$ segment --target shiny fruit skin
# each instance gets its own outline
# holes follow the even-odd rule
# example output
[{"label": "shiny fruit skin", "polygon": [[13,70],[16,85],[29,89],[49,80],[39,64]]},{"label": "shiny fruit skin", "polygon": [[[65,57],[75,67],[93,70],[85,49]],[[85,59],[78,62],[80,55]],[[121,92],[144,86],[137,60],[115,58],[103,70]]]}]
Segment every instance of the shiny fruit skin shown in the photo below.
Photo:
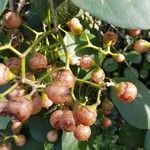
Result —
[{"label": "shiny fruit skin", "polygon": [[21,96],[23,97],[18,97],[18,99],[9,101],[7,108],[7,111],[9,115],[14,117],[16,119],[22,122],[22,123],[28,119],[32,113],[33,107],[32,101],[27,99],[28,98]]},{"label": "shiny fruit skin", "polygon": [[88,141],[88,140],[91,135],[91,130],[89,126],[87,126],[80,124],[80,126],[79,124],[74,132],[74,135],[77,140],[80,141]]},{"label": "shiny fruit skin", "polygon": [[103,70],[100,68],[95,70],[92,72],[92,73],[91,77],[93,81],[97,83],[101,83],[105,78],[105,74]]},{"label": "shiny fruit skin", "polygon": [[0,150],[12,150],[11,145],[10,143],[5,144],[7,143],[2,143],[4,144],[0,144]]},{"label": "shiny fruit skin", "polygon": [[11,130],[13,134],[17,134],[21,131],[22,125],[22,123],[21,122],[17,120],[13,120],[11,126]]},{"label": "shiny fruit skin", "polygon": [[93,66],[93,61],[92,57],[88,55],[83,55],[85,56],[81,57],[80,63],[80,67],[85,70],[88,70],[92,68]]},{"label": "shiny fruit skin", "polygon": [[72,72],[68,70],[63,70],[65,71],[58,71],[56,76],[54,80],[60,82],[65,86],[69,88],[70,88],[74,87],[75,81],[75,77]]},{"label": "shiny fruit skin", "polygon": [[61,127],[61,123],[60,125],[61,121],[61,117],[64,111],[62,110],[57,110],[53,112],[50,117],[50,123],[52,126],[53,127],[57,129],[60,129]]},{"label": "shiny fruit skin", "polygon": [[88,107],[81,104],[77,104],[74,109],[74,114],[78,121],[80,123],[87,126],[90,126],[94,124],[96,120],[97,116],[96,110],[91,109],[90,106]]},{"label": "shiny fruit skin", "polygon": [[129,82],[122,82],[118,84],[117,83],[116,90],[116,94],[120,101],[125,102],[132,102],[137,96],[137,94],[138,92],[136,87],[133,83]]},{"label": "shiny fruit skin", "polygon": [[22,23],[22,20],[18,14],[12,11],[7,12],[4,16],[3,21],[5,27],[9,29],[16,29],[20,27]]},{"label": "shiny fruit skin", "polygon": [[125,57],[123,54],[115,54],[114,53],[113,58],[116,62],[120,63],[124,62],[126,58]]},{"label": "shiny fruit skin", "polygon": [[48,141],[53,143],[57,141],[58,137],[58,132],[56,130],[52,130],[47,133],[47,137]]},{"label": "shiny fruit skin", "polygon": [[53,102],[48,98],[46,93],[42,93],[42,98],[41,103],[42,107],[47,108],[47,109],[53,105]]},{"label": "shiny fruit skin", "polygon": [[103,37],[103,41],[105,45],[109,44],[111,41],[111,45],[115,45],[118,39],[118,37],[116,33],[112,32],[109,32],[109,31],[105,33]]},{"label": "shiny fruit skin", "polygon": [[104,117],[106,118],[103,118],[102,122],[101,120],[101,125],[103,128],[107,128],[111,126],[112,125],[112,121],[108,118]]},{"label": "shiny fruit skin", "polygon": [[64,131],[69,132],[73,132],[75,130],[76,126],[76,122],[72,111],[68,110],[64,110],[64,111],[61,117],[61,127]]},{"label": "shiny fruit skin", "polygon": [[46,87],[46,92],[48,97],[54,104],[63,103],[70,100],[71,99],[70,92],[69,88],[68,88],[61,83],[59,82],[53,82],[52,84],[48,85],[47,89]]},{"label": "shiny fruit skin", "polygon": [[150,46],[149,42],[148,42],[145,40],[141,39],[137,41],[134,43],[134,50],[139,53],[143,53],[149,50]]},{"label": "shiny fruit skin", "polygon": [[33,53],[33,54],[30,59],[29,61],[29,65],[32,70],[36,70],[46,68],[47,66],[47,58],[43,55],[37,52]]}]

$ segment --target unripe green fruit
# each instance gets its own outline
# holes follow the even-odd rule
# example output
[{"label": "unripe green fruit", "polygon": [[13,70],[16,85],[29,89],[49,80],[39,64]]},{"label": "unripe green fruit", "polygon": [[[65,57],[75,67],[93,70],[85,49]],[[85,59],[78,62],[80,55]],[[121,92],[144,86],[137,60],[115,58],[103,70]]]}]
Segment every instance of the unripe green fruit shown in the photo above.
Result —
[{"label": "unripe green fruit", "polygon": [[4,16],[3,21],[5,27],[9,29],[16,29],[20,27],[22,23],[22,20],[18,14],[12,11],[7,12]]},{"label": "unripe green fruit", "polygon": [[117,97],[118,97],[120,101],[125,102],[132,102],[137,96],[137,94],[138,92],[136,87],[133,83],[129,82],[123,82],[116,84],[115,88]]},{"label": "unripe green fruit", "polygon": [[1,63],[0,64],[0,85],[6,84],[7,82],[15,78],[15,76],[10,70],[8,67]]}]

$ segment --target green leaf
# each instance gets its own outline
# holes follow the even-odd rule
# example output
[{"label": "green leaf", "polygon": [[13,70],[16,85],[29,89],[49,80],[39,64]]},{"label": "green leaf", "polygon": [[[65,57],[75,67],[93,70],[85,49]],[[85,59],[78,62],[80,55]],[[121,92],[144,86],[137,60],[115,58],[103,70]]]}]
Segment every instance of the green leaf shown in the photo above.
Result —
[{"label": "green leaf", "polygon": [[134,68],[132,66],[132,71],[131,68],[125,68],[124,72],[124,76],[128,77],[137,78],[139,77],[139,75],[138,71]]},{"label": "green leaf", "polygon": [[6,129],[8,122],[9,124],[10,119],[11,118],[7,116],[7,117],[0,116],[0,129]]},{"label": "green leaf", "polygon": [[0,16],[2,14],[6,7],[8,2],[8,0],[0,0]]},{"label": "green leaf", "polygon": [[123,78],[118,78],[114,80],[118,82],[126,81],[133,82],[131,83],[135,84],[138,90],[138,94],[135,100],[129,103],[125,103],[120,101],[116,95],[115,92],[114,88],[112,88],[111,93],[111,97],[115,105],[118,109],[124,119],[133,126],[142,129],[150,129],[150,99],[149,101],[150,95],[150,90],[142,83],[136,79],[134,78],[125,77]]},{"label": "green leaf", "polygon": [[49,119],[47,118],[42,118],[38,116],[34,116],[36,117],[32,117],[29,121],[28,126],[31,134],[33,138],[39,142],[43,142],[46,141],[46,136],[48,132],[51,128],[50,126]]},{"label": "green leaf", "polygon": [[126,57],[126,60],[131,62],[132,63],[138,64],[141,63],[142,58],[141,54],[138,53],[134,51],[132,51],[128,53],[125,53]]},{"label": "green leaf", "polygon": [[43,144],[38,142],[32,138],[31,139],[27,139],[27,143],[22,147],[18,147],[14,144],[12,144],[12,149],[15,150],[43,150]]},{"label": "green leaf", "polygon": [[74,133],[70,133],[64,132],[62,136],[62,150],[84,150],[82,149],[86,150],[90,150],[89,149],[87,145],[87,142],[78,142],[75,138],[73,134]]},{"label": "green leaf", "polygon": [[144,146],[145,150],[150,150],[150,130],[148,130],[146,134],[145,139]]},{"label": "green leaf", "polygon": [[122,144],[127,146],[131,148],[140,148],[138,147],[142,148],[144,145],[144,139],[146,132],[146,130],[142,130],[134,127],[127,123],[125,123],[121,128],[120,132],[119,133],[119,140],[121,143]]},{"label": "green leaf", "polygon": [[124,1],[116,0],[76,0],[72,0],[73,3],[77,6],[83,9],[88,11],[88,12],[102,20],[119,27],[126,28],[135,28],[141,29],[139,28],[145,29],[149,29],[150,27],[150,10],[149,12],[150,1],[148,0],[122,0]]},{"label": "green leaf", "polygon": [[106,72],[112,72],[116,70],[117,68],[118,70],[118,64],[111,58],[109,58],[104,62],[103,67]]}]

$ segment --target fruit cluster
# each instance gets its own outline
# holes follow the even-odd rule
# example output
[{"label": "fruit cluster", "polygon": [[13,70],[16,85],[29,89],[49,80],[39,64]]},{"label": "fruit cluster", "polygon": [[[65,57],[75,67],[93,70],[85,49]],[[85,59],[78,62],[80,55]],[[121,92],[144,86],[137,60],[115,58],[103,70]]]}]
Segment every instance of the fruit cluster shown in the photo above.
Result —
[{"label": "fruit cluster", "polygon": [[[106,116],[110,114],[113,108],[113,104],[110,100],[106,99],[101,102],[101,92],[106,90],[109,86],[113,86],[115,90],[116,95],[121,102],[132,102],[136,97],[138,92],[136,87],[133,83],[125,81],[120,83],[116,83],[109,79],[109,82],[102,68],[96,64],[93,58],[89,55],[85,55],[81,57],[66,55],[66,60],[70,60],[66,64],[66,66],[59,66],[48,63],[47,56],[37,51],[32,52],[33,47],[29,48],[22,54],[13,47],[9,45],[5,49],[9,48],[20,57],[10,57],[5,64],[0,63],[0,86],[7,84],[10,86],[4,93],[1,93],[0,97],[4,100],[0,102],[0,115],[8,115],[12,117],[12,123],[11,127],[14,139],[17,146],[23,146],[27,139],[22,135],[19,134],[23,124],[31,117],[29,116],[39,113],[44,108],[49,109],[53,105],[58,105],[57,110],[53,111],[50,117],[50,123],[54,129],[48,132],[47,139],[51,142],[55,142],[58,137],[57,129],[61,129],[67,132],[72,132],[77,140],[82,141],[88,141],[91,134],[91,130],[90,127],[96,122],[97,116],[97,110],[99,105],[104,116],[100,122],[102,127],[105,128],[109,127],[112,123],[110,119]],[[110,55],[116,62],[121,63],[125,61],[125,55],[118,53],[112,53],[110,50],[111,46],[115,45],[118,37],[116,33],[112,32],[106,32],[103,36],[104,50],[91,44],[87,36],[88,43],[87,47],[94,48],[106,56]],[[87,105],[86,103],[80,103],[76,98],[73,91],[77,84],[88,84],[98,89],[97,101],[91,105]],[[22,24],[22,20],[19,15],[11,11],[6,13],[3,20],[5,28],[10,29],[18,29]],[[91,70],[92,72],[90,80],[79,79],[78,76],[75,76],[70,68],[70,65],[76,65],[81,67],[79,68],[86,71]],[[84,32],[82,26],[77,18],[73,18],[67,25],[73,34],[77,36]],[[137,52],[142,53],[148,50],[150,43],[144,40],[140,40],[135,43],[134,48]],[[44,82],[43,79],[37,77],[37,73],[40,73],[46,70],[46,76],[50,78],[49,82]],[[132,37],[141,33],[139,32],[134,33],[130,29],[129,33]],[[28,60],[25,56],[28,52],[32,54]],[[26,73],[26,66],[31,71]],[[38,45],[41,39],[37,38],[37,44]],[[1,147],[5,146],[9,147],[10,146],[5,144],[0,146]],[[27,65],[25,66],[25,61],[27,61]],[[47,36],[44,31],[43,35]],[[60,35],[60,42],[62,37]],[[63,41],[62,44],[64,46]]]}]

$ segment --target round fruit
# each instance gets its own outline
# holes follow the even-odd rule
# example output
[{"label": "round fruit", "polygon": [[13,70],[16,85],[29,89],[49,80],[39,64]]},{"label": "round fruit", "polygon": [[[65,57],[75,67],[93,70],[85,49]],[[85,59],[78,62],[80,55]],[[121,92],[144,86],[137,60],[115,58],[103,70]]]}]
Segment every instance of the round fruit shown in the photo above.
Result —
[{"label": "round fruit", "polygon": [[40,112],[42,108],[41,100],[42,102],[41,98],[38,93],[34,93],[32,96],[32,98],[31,98],[33,103],[33,107],[32,114],[36,114]]},{"label": "round fruit", "polygon": [[134,100],[137,96],[137,92],[138,92],[136,87],[133,83],[129,82],[122,82],[118,84],[115,86],[116,92],[116,94],[120,101],[126,102],[130,102]]},{"label": "round fruit", "polygon": [[67,23],[67,25],[70,29],[73,34],[78,35],[82,33],[83,29],[83,28],[80,22],[77,18],[73,18],[72,20]]},{"label": "round fruit", "polygon": [[57,75],[55,77],[55,81],[61,82],[63,85],[69,88],[75,87],[74,86],[75,82],[75,78],[72,72],[67,70],[63,71],[61,71],[57,72]]},{"label": "round fruit", "polygon": [[105,74],[104,71],[100,68],[98,69],[97,69],[93,71],[91,77],[92,75],[92,80],[97,83],[98,83],[102,82],[105,78]]},{"label": "round fruit", "polygon": [[111,41],[111,45],[115,45],[118,39],[117,33],[116,35],[114,32],[106,32],[103,37],[103,41],[105,45],[109,44]]},{"label": "round fruit", "polygon": [[0,144],[0,150],[12,150],[11,145],[10,143],[5,144],[7,143],[2,143],[4,144]]},{"label": "round fruit", "polygon": [[81,57],[80,63],[80,67],[85,70],[88,70],[92,68],[93,66],[93,61],[92,57],[88,55],[83,55],[85,56]]},{"label": "round fruit", "polygon": [[138,36],[141,32],[141,30],[139,29],[129,29],[128,32],[130,36],[134,37]]},{"label": "round fruit", "polygon": [[3,21],[5,27],[9,29],[16,29],[20,27],[22,23],[22,20],[18,14],[12,11],[7,12],[4,16]]},{"label": "round fruit", "polygon": [[80,64],[80,57],[73,55],[75,56],[70,56],[69,64],[71,65],[75,65],[79,66]]},{"label": "round fruit", "polygon": [[25,145],[26,141],[26,137],[23,135],[18,135],[16,136],[15,137],[15,144],[19,147],[21,147]]},{"label": "round fruit", "polygon": [[53,105],[53,102],[49,99],[45,93],[42,93],[42,98],[41,103],[42,107],[47,108],[47,109]]},{"label": "round fruit", "polygon": [[31,72],[27,72],[25,75],[25,76],[28,80],[35,81],[35,77]]},{"label": "round fruit", "polygon": [[7,82],[15,78],[15,76],[10,70],[8,67],[1,63],[0,64],[0,85],[6,84]]},{"label": "round fruit", "polygon": [[113,58],[116,62],[121,63],[125,61],[125,56],[122,54],[115,54],[114,53]]},{"label": "round fruit", "polygon": [[53,127],[57,129],[60,129],[61,127],[61,123],[60,125],[61,121],[61,117],[64,111],[62,110],[57,110],[53,112],[50,117],[50,123],[52,126]]},{"label": "round fruit", "polygon": [[29,61],[29,65],[32,70],[36,70],[46,68],[47,66],[47,58],[43,55],[37,52],[33,53],[33,54],[30,59]]},{"label": "round fruit", "polygon": [[112,125],[112,121],[108,118],[104,117],[106,118],[103,118],[102,122],[101,120],[101,125],[103,128],[107,128],[111,126]]},{"label": "round fruit", "polygon": [[17,134],[21,131],[22,125],[22,123],[21,122],[17,120],[13,120],[11,126],[11,130],[13,134]]},{"label": "round fruit", "polygon": [[22,123],[28,119],[32,113],[33,107],[32,101],[28,100],[27,98],[22,96],[23,97],[19,97],[15,100],[13,100],[9,101],[7,108],[8,113],[11,117],[12,116],[17,120],[21,121]]},{"label": "round fruit", "polygon": [[108,115],[110,114],[113,108],[113,103],[112,102],[108,100],[104,100],[102,103],[102,110],[103,114]]},{"label": "round fruit", "polygon": [[23,86],[22,85],[18,85],[13,91],[8,94],[9,101],[10,100],[17,100],[19,96],[20,97],[23,96],[25,94],[25,90]]},{"label": "round fruit", "polygon": [[48,141],[53,143],[57,141],[58,137],[58,132],[56,130],[52,130],[47,133],[47,137]]},{"label": "round fruit", "polygon": [[74,119],[73,112],[69,110],[64,110],[64,111],[61,117],[61,127],[64,131],[69,132],[71,132],[75,130],[76,126],[75,117]]},{"label": "round fruit", "polygon": [[10,57],[6,63],[6,65],[11,71],[12,72],[17,75],[17,73],[18,75],[21,69],[21,62],[20,58],[15,57],[11,57],[11,59]]},{"label": "round fruit", "polygon": [[150,46],[150,43],[148,41],[141,39],[137,41],[134,43],[134,50],[139,53],[143,53],[149,50]]},{"label": "round fruit", "polygon": [[63,103],[70,100],[71,99],[70,92],[69,88],[68,88],[61,83],[59,82],[53,82],[53,83],[49,85],[46,89],[46,92],[49,99],[52,100],[52,101],[54,104]]},{"label": "round fruit", "polygon": [[76,118],[77,118],[78,122],[84,125],[89,126],[93,125],[95,123],[97,116],[96,109],[95,111],[92,107],[88,106],[85,106],[81,104],[77,104],[74,109],[74,113]]},{"label": "round fruit", "polygon": [[74,135],[77,140],[80,141],[88,141],[88,140],[91,135],[91,130],[89,126],[87,126],[80,124],[80,126],[79,124],[74,132]]}]

